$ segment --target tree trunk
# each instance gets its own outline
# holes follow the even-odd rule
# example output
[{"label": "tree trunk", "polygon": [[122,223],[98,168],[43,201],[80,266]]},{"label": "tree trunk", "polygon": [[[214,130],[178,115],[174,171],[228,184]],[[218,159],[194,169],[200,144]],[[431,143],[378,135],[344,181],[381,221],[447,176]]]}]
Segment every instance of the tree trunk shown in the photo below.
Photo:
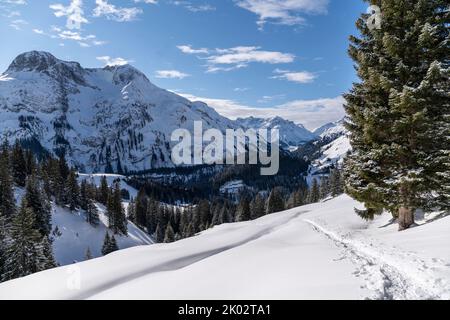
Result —
[{"label": "tree trunk", "polygon": [[412,208],[400,207],[398,213],[399,213],[398,217],[399,231],[401,231],[409,228],[410,226],[414,224],[414,211]]}]

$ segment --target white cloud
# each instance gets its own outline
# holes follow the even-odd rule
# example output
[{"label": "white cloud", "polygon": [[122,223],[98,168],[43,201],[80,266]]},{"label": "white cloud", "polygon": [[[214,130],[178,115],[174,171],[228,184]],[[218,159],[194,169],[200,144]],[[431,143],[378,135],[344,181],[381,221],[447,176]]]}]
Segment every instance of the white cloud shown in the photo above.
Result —
[{"label": "white cloud", "polygon": [[7,10],[6,9],[7,13],[2,15],[6,17],[7,18],[12,18],[19,17],[21,16],[21,12],[16,10],[17,11],[11,11]]},{"label": "white cloud", "polygon": [[113,58],[109,56],[99,56],[101,57],[96,57],[97,60],[102,61],[105,65],[106,66],[119,66],[128,64],[132,62],[132,60],[127,60],[121,57]]},{"label": "white cloud", "polygon": [[107,0],[96,0],[96,7],[93,12],[94,17],[100,17],[104,16],[108,19],[120,22],[126,22],[130,21],[135,20],[138,15],[143,13],[142,9],[134,7],[125,8],[117,7],[107,2]]},{"label": "white cloud", "polygon": [[200,12],[215,11],[216,9],[216,7],[212,6],[212,5],[204,3],[205,4],[195,4],[190,1],[181,0],[177,1],[174,1],[171,3],[177,6],[181,6],[190,11],[196,13],[196,12]]},{"label": "white cloud", "polygon": [[233,91],[238,92],[245,92],[251,90],[248,88],[243,88],[237,87],[233,89]]},{"label": "white cloud", "polygon": [[135,3],[140,3],[153,4],[157,4],[157,0],[134,0]]},{"label": "white cloud", "polygon": [[329,0],[239,0],[235,3],[240,7],[249,11],[255,14],[259,17],[258,22],[259,27],[262,28],[266,22],[287,25],[297,25],[305,23],[305,19],[300,15],[301,13],[312,14],[326,14]]},{"label": "white cloud", "polygon": [[234,119],[241,117],[247,117],[252,116],[265,118],[279,116],[292,121],[303,124],[307,129],[312,130],[324,124],[342,119],[346,115],[343,106],[345,102],[344,98],[340,96],[335,98],[327,98],[312,100],[296,100],[283,104],[268,108],[258,108],[241,104],[235,101],[227,99],[218,99],[199,97],[194,95],[175,92],[192,101],[202,101],[207,104],[221,114],[229,118]]},{"label": "white cloud", "polygon": [[259,47],[253,46],[241,46],[230,48],[220,49],[211,49],[205,48],[195,49],[189,45],[181,45],[176,47],[186,54],[193,54],[204,55],[203,59],[207,61],[206,65],[208,74],[220,71],[229,71],[246,67],[251,63],[258,63],[275,64],[290,63],[294,61],[295,55],[289,53],[285,53],[274,51],[267,51],[263,50]]},{"label": "white cloud", "polygon": [[22,27],[29,24],[28,23],[26,20],[21,19],[17,19],[10,22],[9,26],[17,30],[21,30]]},{"label": "white cloud", "polygon": [[96,38],[96,36],[91,34],[86,36],[82,35],[81,33],[68,30],[64,30],[64,31],[59,32],[57,36],[61,39],[65,40],[82,41],[87,41],[92,40]]},{"label": "white cloud", "polygon": [[24,0],[0,0],[0,3],[3,3],[15,5],[25,5],[28,3]]},{"label": "white cloud", "polygon": [[79,31],[65,30],[57,26],[51,26],[48,32],[40,29],[33,29],[33,33],[44,35],[49,37],[53,39],[57,39],[67,41],[73,41],[77,42],[82,47],[100,46],[105,44],[108,42],[97,39],[96,35],[90,34],[86,35]]},{"label": "white cloud", "polygon": [[279,75],[271,77],[274,79],[280,79],[298,83],[303,84],[305,84],[313,82],[317,77],[316,75],[310,72],[306,71],[295,72],[286,70],[275,69],[277,70],[273,71]]},{"label": "white cloud", "polygon": [[72,0],[69,6],[65,6],[61,4],[54,4],[50,5],[50,9],[54,10],[54,15],[57,17],[61,17],[66,16],[67,18],[66,27],[69,29],[81,29],[82,24],[88,23],[88,20],[84,16],[84,12],[82,8],[83,6],[83,0]]},{"label": "white cloud", "polygon": [[249,63],[256,63],[277,64],[290,63],[294,61],[296,55],[274,51],[268,51],[260,50],[260,47],[242,46],[226,49],[216,49],[216,54],[210,56],[206,58],[208,68],[207,72],[227,71],[247,67]]},{"label": "white cloud", "polygon": [[186,54],[208,54],[209,52],[210,51],[206,48],[193,49],[191,45],[179,45],[181,46],[177,46],[177,48]]},{"label": "white cloud", "polygon": [[272,102],[272,101],[277,100],[284,99],[286,96],[283,94],[278,94],[280,95],[276,95],[268,96],[269,95],[264,96],[260,99],[257,102],[262,104]]},{"label": "white cloud", "polygon": [[46,33],[42,30],[40,29],[39,29],[33,29],[32,31],[37,34],[41,34],[42,35]]},{"label": "white cloud", "polygon": [[156,75],[154,75],[158,78],[171,79],[183,79],[190,76],[191,75],[175,70],[158,70],[160,71],[156,71]]}]

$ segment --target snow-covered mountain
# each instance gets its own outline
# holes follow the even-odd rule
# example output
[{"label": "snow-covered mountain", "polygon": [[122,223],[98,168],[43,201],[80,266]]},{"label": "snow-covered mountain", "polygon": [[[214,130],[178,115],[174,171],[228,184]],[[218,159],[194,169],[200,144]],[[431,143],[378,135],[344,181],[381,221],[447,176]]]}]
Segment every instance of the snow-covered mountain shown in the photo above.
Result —
[{"label": "snow-covered mountain", "polygon": [[344,119],[334,122],[328,123],[320,127],[313,131],[314,134],[319,137],[323,139],[331,139],[329,140],[335,139],[343,135],[346,135],[348,132],[344,125]]},{"label": "snow-covered mountain", "polygon": [[239,126],[245,129],[278,129],[280,132],[280,142],[285,146],[298,146],[310,141],[316,138],[318,136],[306,129],[303,125],[295,123],[277,116],[278,117],[266,118],[259,118],[253,117],[243,118],[239,118],[235,121]]},{"label": "snow-covered mountain", "polygon": [[171,92],[158,88],[149,81],[145,75],[130,65],[110,66],[100,69],[90,69],[81,67],[79,63],[59,60],[49,53],[33,51],[19,55],[0,77],[0,120],[2,124],[0,133],[13,140],[18,138],[26,141],[36,150],[58,154],[65,151],[68,159],[82,170],[95,172],[116,171],[137,171],[171,165],[170,156],[170,135],[175,128],[185,128],[192,130],[194,121],[202,121],[205,129],[213,127],[222,130],[236,127],[232,121],[218,114],[215,110],[200,102],[192,102]]},{"label": "snow-covered mountain", "polygon": [[[262,217],[255,221],[220,225],[193,237],[169,244],[157,244],[149,246],[141,246],[119,251],[103,257],[64,267],[49,270],[0,284],[0,299],[245,299],[450,299],[450,250],[444,250],[442,245],[450,242],[450,216],[439,217],[436,213],[417,218],[417,226],[400,234],[387,213],[370,222],[360,219],[354,212],[355,207],[362,208],[361,204],[343,195],[337,198]],[[67,286],[70,280],[79,286]]]}]

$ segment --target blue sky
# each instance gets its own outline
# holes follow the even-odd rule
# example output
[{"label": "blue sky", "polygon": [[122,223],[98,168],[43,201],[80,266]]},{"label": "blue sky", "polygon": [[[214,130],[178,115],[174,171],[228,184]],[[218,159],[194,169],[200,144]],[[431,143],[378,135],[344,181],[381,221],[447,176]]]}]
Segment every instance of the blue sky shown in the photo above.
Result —
[{"label": "blue sky", "polygon": [[356,78],[352,63],[347,54],[348,36],[356,33],[355,20],[368,6],[361,1],[321,0],[85,0],[0,0],[0,70],[4,71],[15,56],[25,51],[36,50],[48,51],[61,59],[78,61],[85,67],[101,67],[107,64],[130,63],[145,73],[153,83],[163,88],[174,91],[194,100],[203,100],[223,114],[232,118],[251,115],[267,117],[279,115],[313,129],[324,123],[337,120],[343,116],[341,95],[349,89]]}]

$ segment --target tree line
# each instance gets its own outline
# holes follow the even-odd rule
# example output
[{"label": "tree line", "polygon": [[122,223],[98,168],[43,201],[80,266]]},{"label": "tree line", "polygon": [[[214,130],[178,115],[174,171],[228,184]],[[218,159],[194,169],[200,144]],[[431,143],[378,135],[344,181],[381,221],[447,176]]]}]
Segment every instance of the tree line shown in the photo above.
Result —
[{"label": "tree line", "polygon": [[136,197],[130,201],[127,214],[129,219],[154,238],[155,242],[171,242],[193,236],[200,232],[221,224],[253,220],[269,214],[311,203],[317,202],[328,197],[342,194],[344,186],[341,171],[337,169],[332,169],[329,177],[313,178],[310,188],[303,186],[291,193],[288,188],[278,186],[267,192],[259,192],[253,193],[248,190],[242,190],[237,197],[240,201],[233,201],[227,197],[216,197],[211,200],[201,199],[194,204],[180,207],[162,203],[147,193],[145,188],[141,188]]}]

